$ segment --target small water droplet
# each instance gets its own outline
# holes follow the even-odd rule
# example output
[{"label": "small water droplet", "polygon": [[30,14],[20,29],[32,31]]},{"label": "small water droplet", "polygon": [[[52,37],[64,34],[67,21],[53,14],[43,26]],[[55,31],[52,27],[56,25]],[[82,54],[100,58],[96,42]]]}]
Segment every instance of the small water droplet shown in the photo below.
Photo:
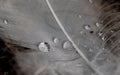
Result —
[{"label": "small water droplet", "polygon": [[107,58],[106,61],[109,62],[110,62],[110,58]]},{"label": "small water droplet", "polygon": [[94,50],[90,49],[88,50],[91,52]]},{"label": "small water droplet", "polygon": [[109,32],[114,33],[114,31],[112,30]]},{"label": "small water droplet", "polygon": [[63,48],[65,49],[69,48],[73,45],[72,44],[70,41],[66,41],[65,43],[64,41]]},{"label": "small water droplet", "polygon": [[79,15],[80,20],[82,17],[82,15]]},{"label": "small water droplet", "polygon": [[103,42],[105,39],[105,37],[102,37]]},{"label": "small water droplet", "polygon": [[102,50],[105,50],[105,47],[103,47]]},{"label": "small water droplet", "polygon": [[84,26],[85,29],[91,31],[91,26],[87,24],[87,25]]},{"label": "small water droplet", "polygon": [[3,22],[6,24],[8,24],[8,20],[5,19]]},{"label": "small water droplet", "polygon": [[54,38],[53,41],[55,43],[59,43],[59,39],[58,38]]},{"label": "small water droplet", "polygon": [[39,50],[42,52],[49,52],[50,47],[48,43],[46,42],[41,42],[38,46]]},{"label": "small water droplet", "polygon": [[98,34],[99,36],[103,36],[101,35],[104,33],[100,32]]},{"label": "small water droplet", "polygon": [[81,64],[77,64],[74,66],[79,67],[83,67],[83,65]]},{"label": "small water droplet", "polygon": [[96,25],[98,27],[101,25],[97,22]]},{"label": "small water droplet", "polygon": [[80,31],[80,34],[84,34],[84,32],[82,31]]},{"label": "small water droplet", "polygon": [[93,3],[93,1],[91,0],[88,1],[91,3]]}]

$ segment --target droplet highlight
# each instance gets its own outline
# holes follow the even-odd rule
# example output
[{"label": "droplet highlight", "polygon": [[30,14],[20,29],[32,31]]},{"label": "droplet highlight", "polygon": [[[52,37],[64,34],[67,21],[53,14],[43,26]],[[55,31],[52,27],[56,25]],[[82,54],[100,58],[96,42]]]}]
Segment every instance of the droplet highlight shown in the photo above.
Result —
[{"label": "droplet highlight", "polygon": [[6,20],[3,20],[4,25],[5,24],[8,24],[8,20],[4,19]]},{"label": "droplet highlight", "polygon": [[42,52],[49,52],[50,48],[50,45],[46,42],[41,42],[38,46],[39,50]]},{"label": "droplet highlight", "polygon": [[114,31],[112,30],[109,32],[114,33]]},{"label": "droplet highlight", "polygon": [[101,35],[104,33],[100,32],[98,34],[99,36],[103,36]]},{"label": "droplet highlight", "polygon": [[56,44],[57,43],[59,43],[59,39],[57,38],[53,38],[53,42]]},{"label": "droplet highlight", "polygon": [[82,17],[82,15],[79,15],[80,20]]},{"label": "droplet highlight", "polygon": [[102,37],[103,42],[105,39],[105,37]]},{"label": "droplet highlight", "polygon": [[101,25],[97,22],[96,25],[98,27]]}]

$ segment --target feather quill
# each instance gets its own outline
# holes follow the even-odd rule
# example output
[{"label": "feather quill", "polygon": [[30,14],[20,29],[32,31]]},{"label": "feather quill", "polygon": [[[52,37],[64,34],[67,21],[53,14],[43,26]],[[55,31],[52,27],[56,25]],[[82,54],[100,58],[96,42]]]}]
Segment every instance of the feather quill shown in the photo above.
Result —
[{"label": "feather quill", "polygon": [[64,33],[66,37],[67,37],[70,42],[71,40],[71,42],[73,45],[75,49],[79,54],[86,62],[98,75],[104,75],[100,72],[98,71],[100,70],[96,70],[94,65],[90,63],[90,62],[86,56],[84,54],[75,43],[69,35],[60,21],[53,9],[51,4],[50,4],[49,0],[46,0],[46,2],[51,12],[58,24],[61,29]]}]

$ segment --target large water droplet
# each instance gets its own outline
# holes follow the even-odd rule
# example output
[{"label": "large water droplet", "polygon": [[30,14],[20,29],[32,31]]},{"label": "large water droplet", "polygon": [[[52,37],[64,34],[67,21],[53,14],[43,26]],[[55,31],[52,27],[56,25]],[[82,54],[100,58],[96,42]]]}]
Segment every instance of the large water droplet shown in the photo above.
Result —
[{"label": "large water droplet", "polygon": [[72,45],[73,44],[69,41],[67,41],[63,43],[63,48],[66,49],[71,47]]},{"label": "large water droplet", "polygon": [[53,38],[53,42],[56,44],[57,43],[59,43],[59,39],[57,38]]},{"label": "large water droplet", "polygon": [[50,46],[47,42],[41,42],[38,46],[39,50],[42,52],[49,52]]},{"label": "large water droplet", "polygon": [[6,20],[3,20],[4,24],[8,24],[8,20],[4,19]]}]

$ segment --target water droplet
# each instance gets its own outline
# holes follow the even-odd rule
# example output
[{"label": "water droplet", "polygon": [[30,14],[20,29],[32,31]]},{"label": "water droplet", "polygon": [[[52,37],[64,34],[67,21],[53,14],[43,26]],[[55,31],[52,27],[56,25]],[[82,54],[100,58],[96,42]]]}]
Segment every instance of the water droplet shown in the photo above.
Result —
[{"label": "water droplet", "polygon": [[53,41],[55,43],[59,43],[59,39],[58,38],[54,38]]},{"label": "water droplet", "polygon": [[49,52],[50,47],[48,43],[46,42],[41,42],[38,46],[39,50],[42,52]]},{"label": "water droplet", "polygon": [[84,34],[84,32],[82,31],[80,31],[80,34]]},{"label": "water droplet", "polygon": [[105,50],[104,46],[102,49],[103,50]]},{"label": "water droplet", "polygon": [[104,33],[100,32],[98,34],[99,36],[103,36],[101,35]]},{"label": "water droplet", "polygon": [[97,22],[96,25],[98,27],[101,25]]},{"label": "water droplet", "polygon": [[109,62],[110,62],[110,58],[107,58],[106,61]]},{"label": "water droplet", "polygon": [[73,45],[72,44],[70,41],[66,41],[65,43],[64,41],[63,48],[65,49],[69,48]]},{"label": "water droplet", "polygon": [[6,24],[8,24],[8,20],[5,19],[3,22]]},{"label": "water droplet", "polygon": [[87,30],[91,31],[91,26],[90,25],[86,25],[83,27]]},{"label": "water droplet", "polygon": [[112,30],[109,32],[114,33],[114,31]]},{"label": "water droplet", "polygon": [[82,17],[82,15],[79,15],[80,20]]},{"label": "water droplet", "polygon": [[103,42],[105,39],[105,37],[102,37]]},{"label": "water droplet", "polygon": [[77,64],[74,66],[79,67],[83,67],[83,65],[81,64]]}]

